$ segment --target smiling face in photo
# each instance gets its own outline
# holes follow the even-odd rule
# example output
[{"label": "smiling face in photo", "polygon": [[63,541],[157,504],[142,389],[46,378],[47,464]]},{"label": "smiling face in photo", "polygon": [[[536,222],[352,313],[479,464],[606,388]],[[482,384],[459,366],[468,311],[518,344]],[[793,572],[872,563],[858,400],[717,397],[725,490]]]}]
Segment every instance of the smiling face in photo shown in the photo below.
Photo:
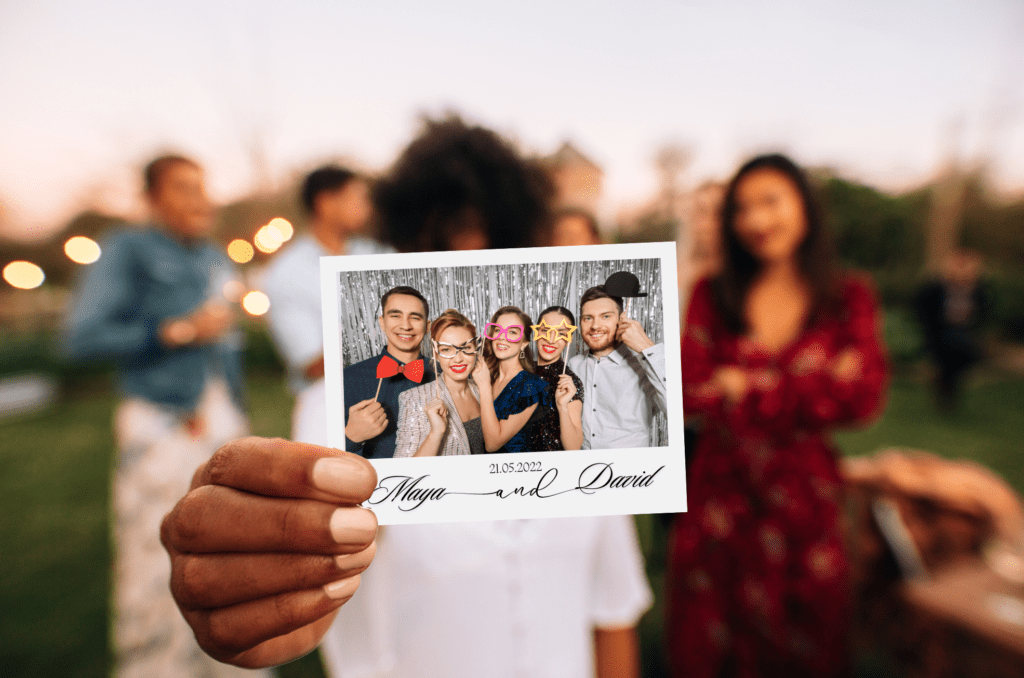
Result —
[{"label": "smiling face in photo", "polygon": [[387,339],[388,345],[401,352],[417,352],[426,332],[427,322],[424,306],[421,300],[411,295],[399,294],[392,294],[387,300],[380,322],[381,327]]},{"label": "smiling face in photo", "polygon": [[[488,328],[488,337],[495,337],[491,340],[494,354],[499,360],[503,360],[518,356],[526,337],[523,326],[523,320],[515,313],[506,313],[497,317],[494,323],[506,329],[502,333],[490,324]],[[510,340],[511,336],[515,341]]]},{"label": "smiling face in photo", "polygon": [[584,341],[592,353],[596,353],[610,349],[615,345],[620,313],[618,306],[612,298],[599,298],[586,302],[581,309],[580,330]]},{"label": "smiling face in photo", "polygon": [[569,319],[556,311],[552,311],[542,316],[538,325],[545,325],[549,328],[556,329],[560,326],[564,329],[553,332],[549,332],[543,337],[537,338],[537,346],[538,364],[545,365],[557,361],[562,355],[569,342],[567,337],[569,333],[567,329]]},{"label": "smiling face in photo", "polygon": [[478,355],[478,345],[475,338],[467,328],[459,326],[451,326],[442,331],[435,342],[435,353],[437,357],[437,361],[446,378],[456,381],[463,381],[468,379],[475,365]]}]

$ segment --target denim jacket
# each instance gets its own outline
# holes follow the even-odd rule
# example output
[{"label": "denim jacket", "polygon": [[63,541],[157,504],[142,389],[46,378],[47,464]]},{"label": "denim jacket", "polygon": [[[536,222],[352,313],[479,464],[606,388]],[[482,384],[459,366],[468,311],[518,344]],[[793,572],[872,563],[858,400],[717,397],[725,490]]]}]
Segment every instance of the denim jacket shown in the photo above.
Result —
[{"label": "denim jacket", "polygon": [[116,365],[119,388],[125,395],[138,397],[186,414],[197,407],[207,376],[223,376],[237,404],[242,404],[241,337],[236,331],[214,344],[167,348],[159,341],[158,330],[162,321],[191,312],[212,297],[221,295],[224,283],[233,275],[231,264],[217,246],[207,241],[183,242],[157,226],[127,227],[101,240],[102,257],[84,271],[69,309],[63,342],[66,355],[73,360],[112,360]]}]

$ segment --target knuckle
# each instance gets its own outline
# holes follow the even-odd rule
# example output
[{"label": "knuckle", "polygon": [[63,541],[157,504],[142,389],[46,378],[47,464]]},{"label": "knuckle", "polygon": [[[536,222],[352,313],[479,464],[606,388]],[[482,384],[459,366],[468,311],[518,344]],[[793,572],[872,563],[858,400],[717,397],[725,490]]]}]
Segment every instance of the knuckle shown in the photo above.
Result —
[{"label": "knuckle", "polygon": [[208,588],[203,580],[203,570],[200,559],[194,556],[186,555],[180,555],[172,559],[170,586],[172,594],[180,607],[191,609],[200,609],[204,607],[204,599]]},{"label": "knuckle", "polygon": [[244,445],[244,439],[237,439],[228,442],[221,446],[211,457],[207,463],[207,476],[210,484],[226,484],[237,464],[237,460]]},{"label": "knuckle", "polygon": [[173,546],[177,551],[187,552],[193,549],[199,542],[204,532],[203,527],[209,512],[210,495],[212,491],[211,486],[203,486],[185,495],[165,518],[162,524],[161,532],[164,543]]},{"label": "knuckle", "polygon": [[202,634],[196,632],[197,640],[202,648],[214,657],[237,654],[250,648],[249,644],[239,637],[239,633],[230,610],[225,610],[206,616]]}]

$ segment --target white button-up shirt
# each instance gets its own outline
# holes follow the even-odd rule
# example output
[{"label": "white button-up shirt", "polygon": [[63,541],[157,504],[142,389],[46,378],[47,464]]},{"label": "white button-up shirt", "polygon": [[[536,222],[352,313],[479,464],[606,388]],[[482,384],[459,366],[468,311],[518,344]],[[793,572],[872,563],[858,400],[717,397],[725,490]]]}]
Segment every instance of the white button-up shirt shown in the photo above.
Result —
[{"label": "white button-up shirt", "polygon": [[638,354],[621,343],[613,352],[599,359],[590,354],[572,356],[568,367],[579,376],[584,385],[584,404],[582,421],[583,449],[606,449],[643,448],[651,446],[655,414],[666,410],[666,378],[664,344],[657,344]]},{"label": "white button-up shirt", "polygon": [[359,591],[342,609],[321,645],[328,675],[339,678],[594,678],[594,628],[616,629],[633,627],[652,602],[631,516],[540,519],[383,527],[376,559],[362,577]]}]

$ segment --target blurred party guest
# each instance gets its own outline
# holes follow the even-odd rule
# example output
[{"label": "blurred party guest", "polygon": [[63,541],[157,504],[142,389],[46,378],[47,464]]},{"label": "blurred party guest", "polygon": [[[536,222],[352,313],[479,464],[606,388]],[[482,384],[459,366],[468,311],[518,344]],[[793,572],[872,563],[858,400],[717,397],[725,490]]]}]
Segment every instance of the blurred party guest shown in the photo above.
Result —
[{"label": "blurred party guest", "polygon": [[[568,519],[492,521],[387,527],[379,538],[379,553],[374,564],[376,523],[373,513],[356,505],[367,499],[377,483],[374,469],[364,458],[313,445],[249,437],[220,448],[214,462],[199,469],[192,490],[163,522],[164,541],[172,560],[172,590],[203,647],[223,661],[246,666],[266,666],[290,660],[311,650],[321,640],[328,670],[333,676],[445,676],[449,678],[488,676],[637,676],[639,671],[635,624],[651,602],[632,519],[627,516]],[[525,162],[508,143],[491,131],[452,118],[429,123],[380,184],[375,202],[386,230],[403,249],[529,246],[549,223],[550,184],[541,169]],[[326,438],[326,421],[307,437]]]},{"label": "blurred party guest", "polygon": [[980,331],[989,311],[989,296],[980,279],[982,260],[977,253],[958,249],[946,257],[939,277],[926,283],[916,296],[916,311],[923,329],[927,348],[936,363],[935,389],[939,406],[944,410],[952,410],[959,400],[964,374],[981,359],[983,354]]},{"label": "blurred party guest", "polygon": [[597,220],[595,216],[584,208],[568,207],[557,211],[554,217],[549,246],[591,245],[602,243]]},{"label": "blurred party guest", "polygon": [[241,411],[240,341],[234,315],[224,298],[223,287],[233,277],[230,265],[222,250],[206,239],[212,225],[213,209],[205,191],[202,169],[192,160],[178,156],[163,156],[152,161],[145,169],[145,192],[154,218],[151,224],[114,233],[102,243],[102,257],[89,268],[76,291],[67,324],[65,342],[69,355],[76,359],[108,359],[116,363],[118,387],[124,397],[116,410],[114,423],[119,452],[113,482],[113,524],[115,547],[114,594],[114,647],[116,675],[126,677],[230,675],[243,673],[211,660],[197,645],[168,592],[169,564],[159,542],[160,520],[188,488],[195,467],[205,461],[222,443],[245,433],[248,425]]},{"label": "blurred party guest", "polygon": [[720,213],[725,190],[724,184],[712,180],[700,185],[692,194],[684,230],[679,239],[679,257],[678,268],[680,291],[680,301],[684,308],[695,283],[705,277],[710,277],[716,274],[721,266],[722,256]]},{"label": "blurred party guest", "polygon": [[322,312],[320,297],[319,260],[320,256],[375,254],[394,250],[363,235],[372,210],[367,182],[353,171],[329,164],[312,171],[301,184],[301,202],[309,220],[309,233],[301,235],[270,262],[262,287],[270,299],[269,324],[274,341],[287,366],[290,387],[297,397],[293,417],[293,432],[308,427],[302,421],[323,422],[327,417],[324,378]]},{"label": "blurred party guest", "polygon": [[846,673],[848,616],[847,563],[840,532],[840,478],[828,428],[865,421],[880,409],[887,378],[887,360],[880,338],[878,306],[866,280],[837,272],[820,212],[805,174],[786,157],[769,154],[752,159],[740,169],[727,188],[723,206],[724,258],[721,273],[696,285],[690,305],[682,349],[685,413],[702,417],[705,425],[690,475],[689,512],[676,518],[670,555],[668,640],[676,676],[834,676]]}]

